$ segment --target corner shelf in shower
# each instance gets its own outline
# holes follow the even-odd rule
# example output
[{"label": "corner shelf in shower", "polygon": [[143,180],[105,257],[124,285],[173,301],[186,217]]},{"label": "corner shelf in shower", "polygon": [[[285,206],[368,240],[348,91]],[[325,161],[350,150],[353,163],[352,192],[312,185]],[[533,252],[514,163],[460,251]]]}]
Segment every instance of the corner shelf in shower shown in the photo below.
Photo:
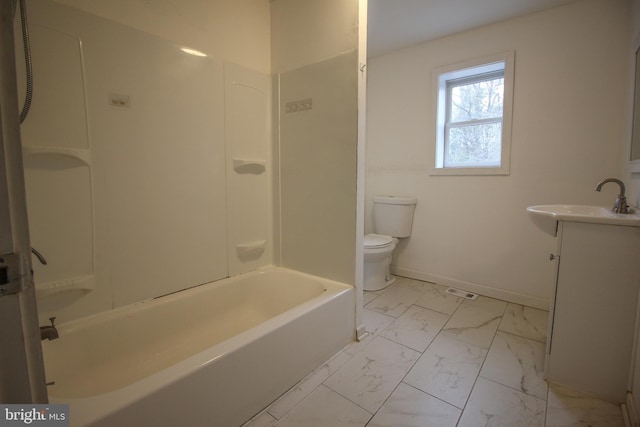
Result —
[{"label": "corner shelf in shower", "polygon": [[80,149],[61,147],[30,146],[23,146],[22,150],[24,155],[58,155],[73,158],[79,160],[87,165],[91,166],[91,153],[89,149]]},{"label": "corner shelf in shower", "polygon": [[61,293],[65,293],[75,291],[79,291],[83,293],[87,293],[95,289],[95,275],[86,275],[77,277],[42,283],[36,283],[35,289],[37,297],[45,297]]},{"label": "corner shelf in shower", "polygon": [[240,244],[236,245],[236,251],[239,258],[243,258],[256,257],[260,255],[264,252],[266,245],[266,240],[259,240]]},{"label": "corner shelf in shower", "polygon": [[258,174],[263,173],[266,169],[266,161],[259,159],[249,159],[236,158],[232,159],[233,169],[238,173],[249,173]]},{"label": "corner shelf in shower", "polygon": [[96,288],[95,267],[94,217],[92,171],[92,157],[90,149],[37,145],[24,145],[22,149],[24,162],[27,203],[29,207],[29,225],[32,244],[40,250],[49,263],[43,266],[36,262],[32,264],[34,274],[36,295],[41,298],[56,295],[68,296],[88,293]]}]

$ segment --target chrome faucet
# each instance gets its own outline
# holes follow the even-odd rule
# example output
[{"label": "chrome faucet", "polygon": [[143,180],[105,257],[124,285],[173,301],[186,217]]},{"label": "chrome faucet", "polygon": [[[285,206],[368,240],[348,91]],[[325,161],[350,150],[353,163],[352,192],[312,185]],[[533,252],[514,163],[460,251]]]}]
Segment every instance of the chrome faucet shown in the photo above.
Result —
[{"label": "chrome faucet", "polygon": [[40,326],[40,330],[41,340],[42,340],[46,339],[51,340],[59,338],[59,334],[54,324],[56,317],[49,318],[51,325],[49,326]]},{"label": "chrome faucet", "polygon": [[614,205],[612,209],[613,212],[622,214],[626,214],[630,213],[627,203],[625,195],[625,187],[624,183],[620,180],[613,178],[608,178],[598,183],[595,189],[596,191],[600,192],[603,185],[609,182],[613,182],[619,185],[620,191],[617,197]]}]

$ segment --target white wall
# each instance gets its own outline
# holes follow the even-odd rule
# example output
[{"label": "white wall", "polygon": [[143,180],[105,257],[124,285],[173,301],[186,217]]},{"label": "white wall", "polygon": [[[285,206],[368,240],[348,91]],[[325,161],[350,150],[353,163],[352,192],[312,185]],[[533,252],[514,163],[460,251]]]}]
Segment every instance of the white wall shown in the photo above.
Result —
[{"label": "white wall", "polygon": [[265,74],[269,74],[271,69],[270,28],[269,0],[231,0],[197,1],[163,0],[158,1],[138,0],[112,0],[108,1],[94,0],[56,0],[60,3],[66,4],[169,40],[181,43]]},{"label": "white wall", "polygon": [[[552,268],[547,255],[555,250],[555,240],[536,229],[526,215],[525,207],[537,204],[568,203],[608,205],[613,203],[618,190],[611,186],[598,193],[593,190],[600,179],[622,176],[621,160],[627,132],[629,49],[628,1],[622,0],[584,0],[569,5],[513,19],[369,59],[368,67],[367,172],[367,205],[369,209],[372,196],[378,194],[410,195],[418,197],[412,237],[400,243],[393,265],[398,273],[460,287],[511,300],[547,307],[552,287]],[[472,177],[428,176],[428,120],[431,113],[430,72],[435,68],[507,50],[515,50],[515,79],[510,176],[504,177]],[[367,231],[371,231],[370,211],[367,213]]]},{"label": "white wall", "polygon": [[277,73],[291,70],[332,58],[341,53],[356,49],[358,45],[358,0],[271,0],[272,73]]}]

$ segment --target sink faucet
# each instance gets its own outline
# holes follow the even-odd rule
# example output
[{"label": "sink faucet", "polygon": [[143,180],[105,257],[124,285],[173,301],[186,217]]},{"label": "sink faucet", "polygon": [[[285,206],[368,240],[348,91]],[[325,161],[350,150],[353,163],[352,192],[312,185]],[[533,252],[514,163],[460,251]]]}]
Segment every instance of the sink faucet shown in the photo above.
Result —
[{"label": "sink faucet", "polygon": [[57,330],[54,324],[56,317],[49,318],[51,325],[49,326],[40,326],[40,330],[41,340],[42,340],[46,339],[51,340],[59,338],[59,335]]},{"label": "sink faucet", "polygon": [[598,183],[595,189],[596,191],[600,192],[603,185],[609,182],[613,182],[619,185],[620,191],[617,197],[614,205],[612,209],[613,212],[618,213],[625,214],[630,213],[628,207],[626,200],[625,193],[625,187],[624,183],[620,180],[613,178],[608,178]]}]

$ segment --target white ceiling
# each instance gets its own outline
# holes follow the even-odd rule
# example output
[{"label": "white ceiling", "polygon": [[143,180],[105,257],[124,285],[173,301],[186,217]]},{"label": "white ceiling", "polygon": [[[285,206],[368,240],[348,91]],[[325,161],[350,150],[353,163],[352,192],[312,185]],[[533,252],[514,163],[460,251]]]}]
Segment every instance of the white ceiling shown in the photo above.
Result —
[{"label": "white ceiling", "polygon": [[368,56],[374,56],[450,34],[493,23],[525,14],[535,12],[573,2],[578,0],[368,0]]}]

